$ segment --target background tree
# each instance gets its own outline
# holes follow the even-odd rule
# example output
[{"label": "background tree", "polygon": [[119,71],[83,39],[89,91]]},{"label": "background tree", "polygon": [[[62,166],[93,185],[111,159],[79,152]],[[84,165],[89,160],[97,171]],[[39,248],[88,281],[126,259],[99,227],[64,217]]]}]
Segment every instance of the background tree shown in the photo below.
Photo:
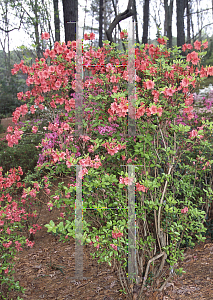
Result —
[{"label": "background tree", "polygon": [[168,45],[169,48],[172,48],[172,24],[173,6],[173,0],[170,0],[170,4],[168,4],[168,0],[164,0],[164,9],[165,13],[164,30],[164,35],[168,37],[169,38]]},{"label": "background tree", "polygon": [[67,41],[72,41],[76,40],[76,23],[78,19],[78,0],[62,0],[63,6],[64,23],[65,35],[65,43],[69,42]]},{"label": "background tree", "polygon": [[99,47],[101,48],[103,45],[102,35],[103,31],[103,0],[100,0],[99,3]]},{"label": "background tree", "polygon": [[100,31],[100,6],[102,6],[102,12],[101,10],[102,16],[102,20],[101,18],[102,24],[102,41],[105,40],[107,40],[106,34],[106,30],[108,27],[110,25],[113,11],[112,2],[111,0],[92,0],[90,7],[91,13],[93,18],[92,21],[92,28],[93,26],[93,21],[97,21],[99,25],[98,30],[97,28],[93,28],[93,32],[95,33],[98,32],[100,36],[99,29]]},{"label": "background tree", "polygon": [[54,18],[55,34],[55,41],[58,41],[59,43],[60,39],[60,22],[59,13],[58,0],[53,0],[54,10]]},{"label": "background tree", "polygon": [[176,4],[177,18],[177,46],[183,46],[181,45],[185,44],[185,40],[184,23],[184,14],[185,4],[185,0],[176,0]]},{"label": "background tree", "polygon": [[142,44],[144,44],[148,43],[148,34],[149,18],[149,0],[144,0],[143,11],[143,31]]}]

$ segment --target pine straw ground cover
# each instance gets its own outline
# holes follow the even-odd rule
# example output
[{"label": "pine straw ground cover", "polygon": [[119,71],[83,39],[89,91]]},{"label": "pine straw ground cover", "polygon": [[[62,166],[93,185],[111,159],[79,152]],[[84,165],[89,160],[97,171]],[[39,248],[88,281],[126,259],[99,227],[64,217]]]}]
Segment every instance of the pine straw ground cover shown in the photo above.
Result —
[{"label": "pine straw ground cover", "polygon": [[[54,236],[50,233],[47,233],[47,229],[43,226],[51,220],[56,224],[61,221],[58,218],[63,209],[53,208],[52,212],[49,212],[47,205],[49,198],[43,191],[39,199],[43,202],[37,223],[42,226],[41,230],[36,232],[33,248],[23,248],[23,251],[17,253],[15,257],[15,271],[14,278],[20,282],[20,285],[26,288],[25,295],[14,291],[9,292],[8,299],[17,299],[18,295],[23,299],[36,300],[43,299],[72,300],[70,299],[85,300],[95,299],[100,300],[123,300],[128,298],[118,290],[122,289],[118,278],[117,271],[110,267],[107,263],[99,265],[95,260],[91,258],[90,253],[94,253],[94,246],[84,246],[84,254],[83,261],[84,263],[83,276],[88,279],[82,280],[75,280],[70,277],[74,277],[75,267],[75,239],[68,240],[64,243],[60,242],[58,236]],[[184,261],[179,264],[187,272],[179,278],[176,274],[165,287],[162,292],[151,291],[151,289],[156,287],[148,286],[144,293],[144,299],[162,300],[173,299],[213,299],[213,243],[209,240],[191,249],[186,249]],[[64,179],[58,178],[54,184],[55,186],[60,181],[69,182],[69,178]],[[140,285],[135,287],[135,294],[133,300],[136,300]],[[162,276],[168,277],[168,266],[165,266],[165,274]],[[55,191],[53,186],[50,196]],[[22,234],[29,238],[26,233]]]}]

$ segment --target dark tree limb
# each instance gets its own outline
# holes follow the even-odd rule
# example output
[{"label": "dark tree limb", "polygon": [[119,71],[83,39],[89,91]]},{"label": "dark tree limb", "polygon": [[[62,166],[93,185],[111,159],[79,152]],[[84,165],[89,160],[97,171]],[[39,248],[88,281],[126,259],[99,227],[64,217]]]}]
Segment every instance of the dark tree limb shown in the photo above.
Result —
[{"label": "dark tree limb", "polygon": [[133,0],[129,0],[127,8],[123,13],[118,14],[110,25],[108,29],[109,30],[106,30],[107,39],[111,42],[109,43],[113,43],[112,33],[117,24],[121,21],[130,17],[134,15],[134,11],[132,7],[133,7]]},{"label": "dark tree limb", "polygon": [[[112,2],[115,14],[115,17],[117,17],[117,12],[116,7],[114,1],[115,0],[112,0]],[[123,48],[125,53],[126,49],[125,44],[122,42]],[[119,23],[118,22],[118,27],[120,32],[121,32],[121,28]],[[107,36],[107,33],[106,34]]]}]

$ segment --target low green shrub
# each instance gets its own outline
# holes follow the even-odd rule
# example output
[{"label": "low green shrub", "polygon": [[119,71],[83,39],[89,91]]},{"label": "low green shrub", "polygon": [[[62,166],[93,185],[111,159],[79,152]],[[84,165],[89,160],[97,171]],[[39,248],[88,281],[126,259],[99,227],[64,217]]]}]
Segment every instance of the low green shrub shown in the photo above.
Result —
[{"label": "low green shrub", "polygon": [[5,132],[4,127],[3,128],[2,124],[0,124],[0,134]]}]

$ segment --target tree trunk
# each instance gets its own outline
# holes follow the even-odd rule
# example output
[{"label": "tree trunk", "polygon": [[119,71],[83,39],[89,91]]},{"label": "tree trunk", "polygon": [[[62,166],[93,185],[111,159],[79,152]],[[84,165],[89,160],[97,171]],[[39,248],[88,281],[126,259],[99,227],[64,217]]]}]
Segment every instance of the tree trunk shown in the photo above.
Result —
[{"label": "tree trunk", "polygon": [[[117,13],[116,6],[114,2],[114,0],[112,0],[114,10],[115,16],[116,17],[117,17]],[[124,51],[125,53],[126,49],[126,48],[123,42],[122,43]],[[119,23],[118,22],[118,27],[120,32],[121,32],[121,28]],[[115,35],[115,44],[116,42],[116,33]],[[115,25],[115,29],[116,31],[116,27]]]},{"label": "tree trunk", "polygon": [[164,36],[167,36],[168,26],[168,0],[164,0],[164,10],[165,14],[164,27]]},{"label": "tree trunk", "polygon": [[172,23],[173,7],[173,0],[170,0],[170,5],[168,7],[168,23],[167,36],[169,39],[168,47],[171,48],[172,48]]},{"label": "tree trunk", "polygon": [[58,4],[58,0],[53,0],[54,8],[54,18],[55,34],[55,41],[58,41],[59,43],[60,39],[60,24],[59,13]]},{"label": "tree trunk", "polygon": [[104,0],[104,5],[103,9],[104,15],[104,40],[106,40],[106,36],[107,24],[107,2],[108,1]]},{"label": "tree trunk", "polygon": [[171,48],[172,48],[172,22],[173,6],[173,0],[170,0],[170,4],[168,6],[168,0],[164,0],[165,19],[164,26],[164,35],[168,37],[169,38],[168,47]]},{"label": "tree trunk", "polygon": [[184,13],[185,1],[183,0],[176,0],[177,19],[177,45],[178,47],[183,45],[184,43],[185,45],[185,41],[184,24]]},{"label": "tree trunk", "polygon": [[191,44],[191,40],[190,27],[190,14],[189,16],[190,12],[190,8],[189,3],[190,0],[187,0],[186,9],[187,7],[187,43],[190,44]]},{"label": "tree trunk", "polygon": [[139,42],[138,27],[137,15],[136,4],[136,0],[133,0],[133,3],[134,17],[136,25],[136,43],[140,44],[139,43]]},{"label": "tree trunk", "polygon": [[[103,0],[100,0],[99,3],[99,47],[102,48],[103,46],[102,38],[103,26]],[[105,7],[105,14],[106,12],[106,5]]]},{"label": "tree trunk", "polygon": [[78,0],[62,0],[63,6],[64,21],[65,35],[65,43],[67,44],[68,41],[76,41],[76,23],[78,20]]},{"label": "tree trunk", "polygon": [[147,44],[148,42],[148,32],[149,16],[149,0],[144,0],[143,15],[143,33],[142,44]]},{"label": "tree trunk", "polygon": [[35,0],[35,4],[32,9],[35,15],[35,19],[34,24],[35,31],[36,47],[36,51],[37,57],[39,60],[42,56],[40,44],[39,30],[38,13],[38,5],[37,0]]}]

